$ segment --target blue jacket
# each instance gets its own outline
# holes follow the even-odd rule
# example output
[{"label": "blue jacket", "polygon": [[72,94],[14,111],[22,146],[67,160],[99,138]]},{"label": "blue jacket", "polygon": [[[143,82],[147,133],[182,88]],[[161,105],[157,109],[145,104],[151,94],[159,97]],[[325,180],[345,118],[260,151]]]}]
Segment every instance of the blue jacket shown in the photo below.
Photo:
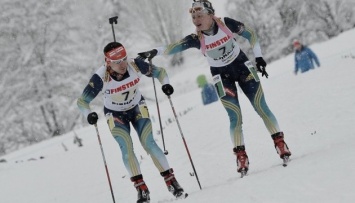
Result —
[{"label": "blue jacket", "polygon": [[318,58],[312,50],[305,46],[303,46],[302,45],[301,50],[296,50],[295,55],[295,73],[296,73],[300,70],[301,73],[314,69],[314,67],[313,60],[317,65],[319,68],[320,64]]},{"label": "blue jacket", "polygon": [[205,105],[212,103],[216,101],[218,101],[219,97],[218,99],[217,93],[213,84],[207,83],[202,88],[201,94],[203,103]]}]

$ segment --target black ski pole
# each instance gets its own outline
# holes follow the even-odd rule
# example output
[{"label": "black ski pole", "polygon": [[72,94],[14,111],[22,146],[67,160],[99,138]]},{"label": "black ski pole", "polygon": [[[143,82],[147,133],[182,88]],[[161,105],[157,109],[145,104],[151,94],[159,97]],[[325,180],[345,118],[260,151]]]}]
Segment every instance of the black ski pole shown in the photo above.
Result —
[{"label": "black ski pole", "polygon": [[196,176],[197,181],[200,188],[202,191],[202,188],[196,171],[190,154],[187,144],[181,129],[180,123],[179,123],[177,115],[170,96],[168,96],[169,101],[175,118],[177,124],[182,138],[183,140],[184,145],[186,150],[191,164],[194,172]]},{"label": "black ski pole", "polygon": [[114,17],[109,18],[109,23],[111,24],[113,36],[114,42],[116,42],[115,34],[114,29],[113,23],[117,24],[117,22],[118,16],[114,16]]},{"label": "black ski pole", "polygon": [[[152,78],[153,84],[155,96],[156,103],[158,115],[160,127],[160,131],[162,136],[163,147],[164,149],[164,154],[167,155],[168,153],[168,152],[165,148],[165,144],[163,131],[161,119],[159,106],[158,101],[156,90],[155,81],[153,76]],[[153,59],[148,59],[149,61],[150,66],[151,70],[153,69],[152,60]]]},{"label": "black ski pole", "polygon": [[104,153],[100,137],[98,129],[97,124],[94,124],[94,125],[96,129],[98,140],[100,146],[103,159],[105,167],[106,173],[108,179],[109,185],[110,188],[113,201],[115,203],[115,199],[113,191],[111,182],[108,169]]}]

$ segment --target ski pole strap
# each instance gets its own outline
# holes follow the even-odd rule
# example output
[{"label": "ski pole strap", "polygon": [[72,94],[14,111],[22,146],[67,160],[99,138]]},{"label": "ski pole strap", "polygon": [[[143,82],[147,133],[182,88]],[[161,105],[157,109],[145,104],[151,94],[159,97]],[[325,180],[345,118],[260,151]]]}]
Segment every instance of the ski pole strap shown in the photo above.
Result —
[{"label": "ski pole strap", "polygon": [[[229,28],[222,22],[221,18],[217,17],[213,15],[212,17],[215,21],[216,22],[218,27],[228,36],[230,37],[228,38],[233,38],[233,34]],[[204,56],[206,53],[206,47],[203,33],[201,31],[197,31],[199,38],[201,47],[201,51]]]}]

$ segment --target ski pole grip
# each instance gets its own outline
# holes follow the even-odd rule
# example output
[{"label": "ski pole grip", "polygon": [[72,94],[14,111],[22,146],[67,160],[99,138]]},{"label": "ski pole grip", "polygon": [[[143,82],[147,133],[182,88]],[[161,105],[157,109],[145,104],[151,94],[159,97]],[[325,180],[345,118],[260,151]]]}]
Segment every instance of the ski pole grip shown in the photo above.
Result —
[{"label": "ski pole grip", "polygon": [[115,23],[116,25],[117,23],[118,16],[114,16],[114,17],[109,18],[109,23],[111,24]]}]

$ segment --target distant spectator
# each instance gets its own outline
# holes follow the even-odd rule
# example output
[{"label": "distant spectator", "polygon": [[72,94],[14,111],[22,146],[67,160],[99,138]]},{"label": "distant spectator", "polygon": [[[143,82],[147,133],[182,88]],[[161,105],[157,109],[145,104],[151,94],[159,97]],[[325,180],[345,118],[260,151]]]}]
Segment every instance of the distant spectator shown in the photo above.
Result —
[{"label": "distant spectator", "polygon": [[314,61],[319,68],[320,64],[319,61],[315,53],[309,48],[300,43],[300,41],[296,40],[293,43],[293,45],[295,49],[295,67],[294,74],[295,72],[296,76],[299,71],[302,73],[306,72],[312,69],[314,69],[314,63],[313,63]]},{"label": "distant spectator", "polygon": [[218,101],[218,97],[215,89],[213,84],[208,82],[205,75],[199,75],[197,78],[197,83],[199,88],[202,88],[201,95],[204,106],[205,105],[212,103],[216,101]]},{"label": "distant spectator", "polygon": [[74,140],[74,144],[78,144],[79,147],[82,147],[83,146],[82,141],[81,137],[80,139],[77,135],[75,135]]}]

